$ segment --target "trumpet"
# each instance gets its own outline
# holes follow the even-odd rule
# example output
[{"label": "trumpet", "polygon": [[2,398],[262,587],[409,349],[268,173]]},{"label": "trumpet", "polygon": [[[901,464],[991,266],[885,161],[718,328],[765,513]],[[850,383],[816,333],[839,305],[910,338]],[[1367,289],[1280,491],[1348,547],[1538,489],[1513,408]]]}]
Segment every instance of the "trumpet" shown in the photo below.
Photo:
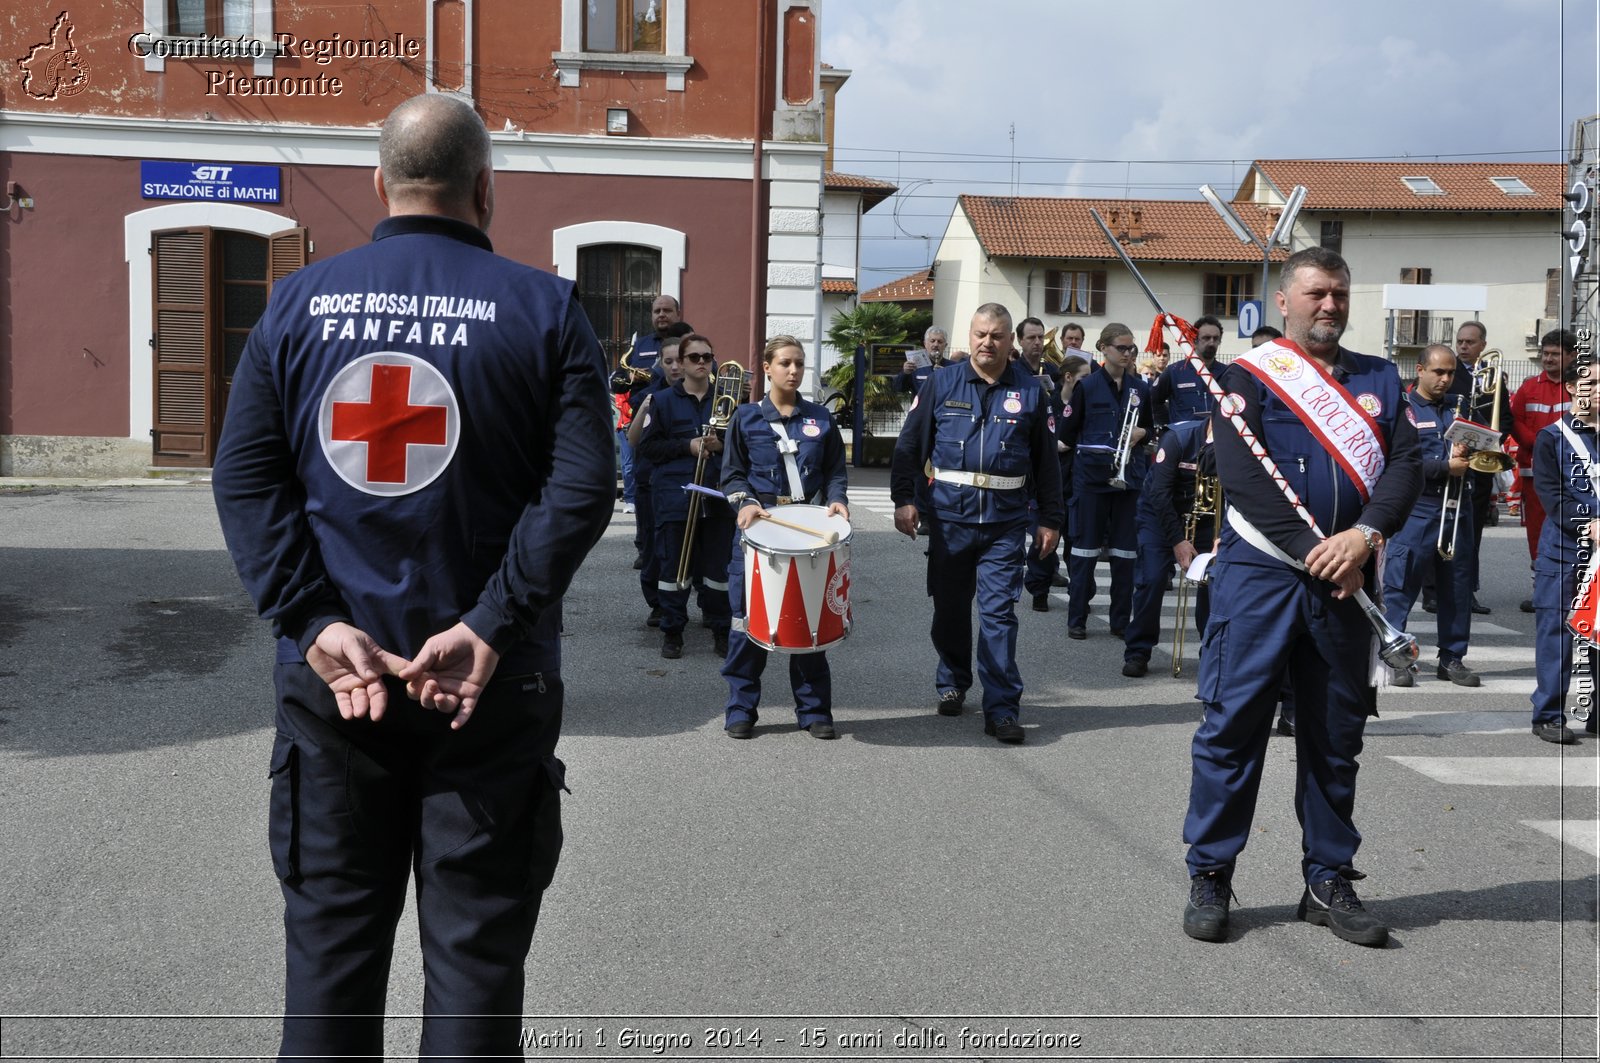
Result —
[{"label": "trumpet", "polygon": [[[1492,413],[1489,427],[1493,432],[1499,433],[1504,375],[1501,363],[1503,353],[1498,347],[1483,352],[1472,371],[1473,383],[1469,408],[1475,411],[1484,396],[1488,396],[1492,402]],[[1482,449],[1470,455],[1469,464],[1474,471],[1490,474],[1506,471],[1513,467],[1514,462],[1502,449]]]},{"label": "trumpet", "polygon": [[1130,388],[1125,413],[1116,444],[1116,461],[1110,485],[1113,489],[1122,490],[1129,486],[1125,478],[1128,463],[1131,457],[1134,444],[1133,435],[1136,428],[1141,400],[1139,390]]},{"label": "trumpet", "polygon": [[[719,367],[714,383],[711,410],[701,438],[709,438],[716,432],[725,430],[731,422],[736,408],[747,392],[748,375],[743,367],[730,360]],[[689,571],[692,557],[694,540],[703,501],[699,492],[689,490],[689,501],[675,582],[679,590],[686,590],[690,585]],[[691,482],[696,487],[702,486],[710,451],[702,444],[696,463]]]},{"label": "trumpet", "polygon": [[[1466,485],[1466,476],[1447,475],[1442,496],[1440,525],[1436,538],[1436,549],[1440,560],[1449,561],[1454,560],[1461,519],[1461,504]],[[1456,417],[1460,416],[1463,398],[1459,394],[1456,398]]]},{"label": "trumpet", "polygon": [[[1210,519],[1214,540],[1216,521],[1222,511],[1224,500],[1219,476],[1202,475],[1197,470],[1195,482],[1195,495],[1184,525],[1185,541],[1195,544],[1202,518]],[[1179,579],[1173,647],[1172,675],[1175,679],[1181,675],[1186,633],[1191,582],[1185,573],[1181,573]]]}]

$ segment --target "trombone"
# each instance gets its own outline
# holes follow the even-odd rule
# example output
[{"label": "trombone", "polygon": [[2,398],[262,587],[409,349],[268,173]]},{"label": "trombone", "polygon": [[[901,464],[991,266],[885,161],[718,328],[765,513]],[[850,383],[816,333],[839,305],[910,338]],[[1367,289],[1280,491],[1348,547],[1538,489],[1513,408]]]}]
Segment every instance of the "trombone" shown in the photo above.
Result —
[{"label": "trombone", "polygon": [[[711,410],[701,438],[712,438],[714,432],[725,430],[731,422],[735,409],[746,393],[748,376],[743,367],[730,360],[719,367],[713,386]],[[689,571],[699,516],[704,502],[701,494],[686,487],[689,499],[675,583],[679,590],[685,590],[690,586]],[[702,444],[690,483],[695,486],[702,486],[710,450]]]},{"label": "trombone", "polygon": [[[1460,526],[1463,494],[1466,488],[1466,477],[1447,474],[1442,495],[1440,524],[1436,539],[1436,549],[1439,558],[1444,561],[1453,561],[1455,555]],[[1462,405],[1462,396],[1456,395],[1456,417],[1460,416]],[[1451,452],[1455,446],[1447,441],[1446,445]]]},{"label": "trombone", "polygon": [[1130,386],[1125,413],[1116,444],[1116,460],[1110,487],[1116,490],[1125,490],[1128,486],[1125,476],[1133,448],[1133,434],[1136,427],[1141,399],[1139,391]]},{"label": "trombone", "polygon": [[[1184,525],[1185,540],[1194,545],[1202,518],[1210,519],[1215,540],[1216,523],[1221,513],[1224,502],[1220,478],[1201,474],[1196,471],[1194,498]],[[1185,572],[1180,574],[1177,596],[1176,621],[1173,639],[1173,657],[1172,674],[1175,679],[1181,675],[1188,617],[1191,582]],[[1205,583],[1203,578],[1197,585]]]},{"label": "trombone", "polygon": [[[1468,403],[1469,409],[1475,412],[1483,397],[1487,395],[1493,403],[1490,425],[1490,430],[1499,435],[1504,373],[1501,364],[1503,353],[1498,347],[1483,352],[1472,370],[1473,382],[1472,393]],[[1509,470],[1515,463],[1501,448],[1478,450],[1469,457],[1469,466],[1479,473],[1493,474]]]}]

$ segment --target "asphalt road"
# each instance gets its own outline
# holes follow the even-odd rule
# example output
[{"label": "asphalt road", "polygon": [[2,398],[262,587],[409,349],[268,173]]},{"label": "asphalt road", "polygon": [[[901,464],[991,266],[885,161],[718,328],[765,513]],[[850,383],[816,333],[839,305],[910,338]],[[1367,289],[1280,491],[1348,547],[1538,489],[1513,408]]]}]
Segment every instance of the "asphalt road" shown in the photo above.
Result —
[{"label": "asphalt road", "polygon": [[[1295,920],[1300,850],[1291,804],[1293,741],[1274,737],[1254,834],[1236,875],[1235,930],[1226,945],[1194,943],[1178,927],[1187,893],[1181,833],[1194,725],[1193,665],[1176,681],[1163,645],[1146,680],[1126,680],[1098,600],[1088,642],[1067,641],[1062,597],[1049,615],[1020,612],[1026,746],[1004,748],[981,733],[981,715],[935,716],[921,547],[894,533],[881,470],[854,478],[853,635],[832,653],[841,740],[821,743],[793,729],[782,667],[770,669],[766,712],[749,743],[721,734],[722,687],[707,632],[692,626],[683,660],[662,661],[632,571],[632,519],[620,513],[577,579],[566,606],[566,847],[527,968],[530,1056],[663,1058],[1595,1058],[1597,1042],[1597,743],[1555,748],[1528,734],[1533,619],[1515,608],[1529,588],[1520,528],[1489,529],[1483,594],[1494,614],[1478,619],[1470,661],[1486,685],[1466,691],[1424,675],[1414,690],[1384,692],[1368,734],[1358,803],[1364,900],[1394,927],[1388,949],[1364,950]],[[265,848],[266,764],[271,743],[270,640],[233,575],[204,485],[92,490],[0,490],[0,1058],[253,1058],[273,1053],[281,991],[281,904]],[[391,1051],[414,1050],[421,960],[408,912],[393,967]]]}]

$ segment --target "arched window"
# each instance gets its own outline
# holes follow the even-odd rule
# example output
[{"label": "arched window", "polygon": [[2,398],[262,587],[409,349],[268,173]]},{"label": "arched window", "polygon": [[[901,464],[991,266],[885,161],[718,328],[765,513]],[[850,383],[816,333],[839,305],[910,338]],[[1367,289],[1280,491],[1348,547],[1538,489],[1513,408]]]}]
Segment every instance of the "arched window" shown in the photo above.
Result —
[{"label": "arched window", "polygon": [[613,243],[589,245],[578,249],[576,280],[581,304],[606,353],[608,365],[614,368],[635,332],[648,333],[652,331],[650,311],[652,302],[661,291],[661,252],[659,248],[639,245]]}]

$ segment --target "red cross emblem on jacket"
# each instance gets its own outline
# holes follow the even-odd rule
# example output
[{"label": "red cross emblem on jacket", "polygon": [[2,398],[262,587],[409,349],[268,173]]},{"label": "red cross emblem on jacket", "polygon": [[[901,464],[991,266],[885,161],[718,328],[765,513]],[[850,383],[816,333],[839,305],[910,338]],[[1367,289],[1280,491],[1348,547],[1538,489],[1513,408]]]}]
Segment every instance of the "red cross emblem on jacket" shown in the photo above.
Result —
[{"label": "red cross emblem on jacket", "polygon": [[412,355],[386,352],[363,356],[336,373],[323,396],[319,426],[323,450],[334,470],[350,485],[366,493],[391,496],[411,493],[431,483],[449,465],[460,436],[459,404],[447,381],[434,366]]}]

